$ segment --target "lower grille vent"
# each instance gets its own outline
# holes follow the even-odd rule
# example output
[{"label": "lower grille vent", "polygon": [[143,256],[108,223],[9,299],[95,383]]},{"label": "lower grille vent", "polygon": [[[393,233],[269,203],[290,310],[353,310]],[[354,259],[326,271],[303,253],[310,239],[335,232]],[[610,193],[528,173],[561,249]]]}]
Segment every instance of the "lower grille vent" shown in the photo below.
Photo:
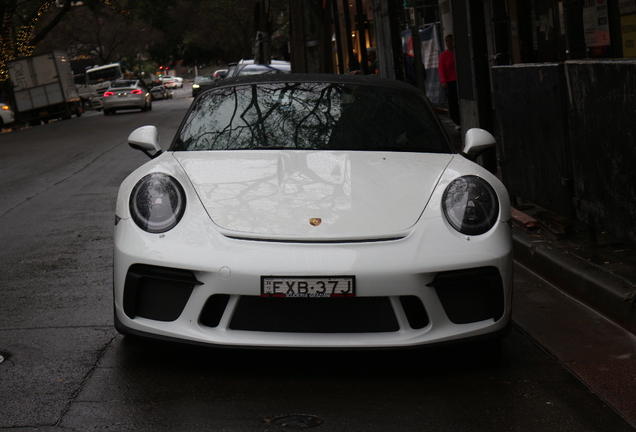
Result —
[{"label": "lower grille vent", "polygon": [[399,325],[388,297],[328,298],[271,298],[248,296],[242,296],[239,300],[230,324],[230,329],[237,330],[272,332],[315,333],[362,333],[393,332],[399,330]]},{"label": "lower grille vent", "polygon": [[400,301],[410,326],[413,329],[421,329],[425,327],[429,324],[429,318],[420,298],[415,296],[401,296]]},{"label": "lower grille vent", "polygon": [[201,313],[199,321],[202,325],[213,328],[218,326],[228,303],[230,296],[225,294],[215,294],[207,300]]},{"label": "lower grille vent", "polygon": [[448,317],[454,324],[465,324],[490,319],[498,320],[503,317],[505,303],[502,279],[497,268],[493,267],[483,267],[464,270],[439,273],[429,285],[435,288],[437,294]]}]

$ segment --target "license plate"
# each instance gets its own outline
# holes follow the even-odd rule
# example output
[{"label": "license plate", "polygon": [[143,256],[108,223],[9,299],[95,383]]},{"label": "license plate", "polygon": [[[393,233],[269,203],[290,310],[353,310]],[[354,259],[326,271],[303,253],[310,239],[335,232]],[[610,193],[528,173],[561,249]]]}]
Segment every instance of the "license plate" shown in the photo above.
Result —
[{"label": "license plate", "polygon": [[266,297],[285,297],[308,298],[343,297],[355,297],[355,276],[349,276],[315,277],[293,276],[261,276],[261,296]]}]

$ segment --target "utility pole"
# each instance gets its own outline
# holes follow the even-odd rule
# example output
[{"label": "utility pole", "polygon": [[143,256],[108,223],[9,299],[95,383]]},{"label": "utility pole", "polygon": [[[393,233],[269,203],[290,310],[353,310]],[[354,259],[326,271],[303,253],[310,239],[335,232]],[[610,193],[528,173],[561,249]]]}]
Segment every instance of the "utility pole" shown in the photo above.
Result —
[{"label": "utility pole", "polygon": [[493,34],[495,53],[493,56],[493,65],[510,65],[511,62],[509,36],[508,32],[509,20],[506,11],[506,0],[491,0],[491,7]]},{"label": "utility pole", "polygon": [[293,72],[298,73],[307,73],[307,66],[305,44],[304,18],[303,7],[303,2],[300,0],[290,0],[289,2],[291,27],[290,32],[291,39],[290,44],[291,66]]},{"label": "utility pole", "polygon": [[296,73],[332,73],[334,68],[333,61],[333,52],[331,40],[332,34],[332,4],[325,0],[321,2],[314,0],[289,0],[291,29],[291,57],[292,71]]},{"label": "utility pole", "polygon": [[419,32],[420,22],[420,16],[416,6],[416,0],[409,0],[409,5],[413,14],[410,27],[413,46],[413,51],[415,62],[416,85],[421,91],[426,92],[425,79],[426,81],[426,74],[423,62],[421,43]]},{"label": "utility pole", "polygon": [[585,35],[583,22],[583,9],[585,4],[584,0],[564,0],[564,8],[566,35],[566,56],[568,60],[584,59],[587,56],[585,40]]},{"label": "utility pole", "polygon": [[365,16],[363,8],[362,0],[356,0],[356,12],[358,35],[358,40],[359,48],[361,59],[361,66],[364,76],[369,74],[368,60],[366,48],[365,20]]},{"label": "utility pole", "polygon": [[271,24],[269,18],[270,0],[262,0],[255,4],[255,20],[256,34],[254,54],[255,63],[260,64],[269,64],[271,59]]}]

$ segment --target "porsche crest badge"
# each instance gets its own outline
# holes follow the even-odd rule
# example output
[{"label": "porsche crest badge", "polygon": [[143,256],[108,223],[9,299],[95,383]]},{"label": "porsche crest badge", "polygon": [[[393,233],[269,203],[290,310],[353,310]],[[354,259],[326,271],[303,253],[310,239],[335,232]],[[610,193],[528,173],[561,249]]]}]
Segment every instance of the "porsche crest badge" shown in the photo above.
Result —
[{"label": "porsche crest badge", "polygon": [[311,218],[310,217],[309,222],[312,226],[318,226],[320,225],[322,221],[321,218]]}]

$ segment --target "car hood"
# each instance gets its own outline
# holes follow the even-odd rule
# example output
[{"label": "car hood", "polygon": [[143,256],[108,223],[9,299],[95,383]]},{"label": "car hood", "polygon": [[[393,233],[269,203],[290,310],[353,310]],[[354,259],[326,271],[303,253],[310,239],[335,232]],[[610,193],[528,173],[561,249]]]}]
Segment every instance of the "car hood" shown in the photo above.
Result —
[{"label": "car hood", "polygon": [[380,152],[348,152],[280,150],[191,152],[175,152],[174,156],[183,168],[210,217],[217,226],[239,237],[307,239],[376,239],[389,238],[407,230],[417,222],[444,170],[452,159],[451,154]]}]

